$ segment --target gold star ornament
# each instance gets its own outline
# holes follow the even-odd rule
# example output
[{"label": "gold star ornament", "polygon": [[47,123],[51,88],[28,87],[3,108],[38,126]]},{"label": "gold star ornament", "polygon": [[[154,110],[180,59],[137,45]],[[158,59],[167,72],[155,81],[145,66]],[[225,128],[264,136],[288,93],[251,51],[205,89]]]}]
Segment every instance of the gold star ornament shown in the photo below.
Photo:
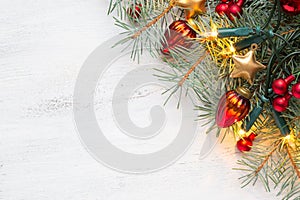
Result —
[{"label": "gold star ornament", "polygon": [[264,65],[256,61],[255,54],[255,52],[257,48],[257,44],[253,44],[251,47],[251,49],[247,54],[243,56],[239,55],[233,55],[232,58],[235,65],[235,67],[230,76],[232,78],[242,78],[246,80],[251,84],[253,84],[254,79],[257,72],[266,68]]},{"label": "gold star ornament", "polygon": [[205,5],[206,1],[206,0],[175,0],[175,5],[186,10],[186,19],[191,19],[189,18],[196,16],[194,15],[200,14],[206,11]]}]

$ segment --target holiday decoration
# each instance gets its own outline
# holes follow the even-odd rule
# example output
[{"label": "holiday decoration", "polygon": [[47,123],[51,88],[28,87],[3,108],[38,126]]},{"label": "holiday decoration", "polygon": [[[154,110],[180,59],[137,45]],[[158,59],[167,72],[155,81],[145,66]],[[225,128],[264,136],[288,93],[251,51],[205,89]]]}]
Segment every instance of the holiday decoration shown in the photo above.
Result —
[{"label": "holiday decoration", "polygon": [[243,138],[241,138],[237,143],[237,149],[242,152],[246,151],[250,151],[253,144],[251,139],[247,137]]},{"label": "holiday decoration", "polygon": [[264,65],[256,61],[255,55],[254,55],[256,48],[257,50],[257,45],[255,44],[250,48],[252,48],[247,54],[243,56],[237,55],[233,55],[232,58],[235,65],[235,67],[230,76],[232,78],[242,78],[246,80],[251,84],[253,84],[253,81],[257,72],[258,71],[267,68]]},{"label": "holiday decoration", "polygon": [[223,15],[227,13],[228,9],[228,7],[229,7],[227,2],[225,1],[224,3],[223,1],[217,5],[215,9],[215,10],[219,15]]},{"label": "holiday decoration", "polygon": [[248,137],[251,141],[255,141],[254,140],[257,135],[254,133],[252,131]]},{"label": "holiday decoration", "polygon": [[248,113],[250,109],[250,103],[249,99],[251,98],[251,94],[249,90],[247,88],[243,87],[239,87],[235,90],[231,90],[225,93],[221,98],[218,105],[216,116],[216,122],[218,126],[223,128],[228,127],[237,122],[243,119]]},{"label": "holiday decoration", "polygon": [[206,0],[176,0],[175,3],[175,5],[186,10],[186,18],[187,20],[193,17],[198,14],[205,12],[206,10],[205,6]]},{"label": "holiday decoration", "polygon": [[293,84],[292,90],[292,94],[295,98],[300,99],[300,82],[296,83],[294,86]]},{"label": "holiday decoration", "polygon": [[295,15],[300,14],[300,1],[298,0],[280,0],[280,4],[283,11],[288,14],[291,15]]},{"label": "holiday decoration", "polygon": [[[300,15],[299,0],[248,0],[222,0],[206,2],[205,0],[181,0],[159,1],[155,0],[139,1],[141,6],[128,13],[142,9],[140,15],[131,15],[135,23],[130,23],[122,18],[128,5],[135,5],[134,1],[127,2],[116,0],[111,0],[109,14],[117,10],[116,24],[124,29],[123,38],[118,44],[127,43],[132,50],[132,59],[138,58],[143,53],[145,48],[153,55],[170,66],[172,70],[165,71],[159,67],[157,77],[174,85],[165,92],[167,101],[175,94],[183,98],[183,93],[196,96],[200,103],[195,106],[199,113],[198,120],[211,125],[207,130],[208,134],[227,137],[228,133],[234,133],[238,141],[232,140],[232,146],[243,152],[242,157],[237,161],[238,169],[245,173],[241,178],[242,188],[260,181],[267,191],[275,189],[282,200],[298,199],[300,195],[300,82]],[[253,142],[257,134],[260,138]]]},{"label": "holiday decoration", "polygon": [[295,80],[295,76],[293,75],[288,76],[286,79],[284,79],[280,78],[273,81],[272,86],[273,92],[278,95],[283,95],[288,91],[288,87],[291,82]]},{"label": "holiday decoration", "polygon": [[244,3],[244,0],[239,0],[235,2],[236,1],[230,0],[222,0],[221,3],[220,3],[216,6],[215,11],[220,15],[224,15],[225,13],[230,20],[234,20],[235,17],[240,18],[240,14],[241,16],[243,12],[242,7]]},{"label": "holiday decoration", "polygon": [[290,93],[288,93],[284,96],[280,96],[276,97],[273,101],[273,108],[278,112],[282,112],[286,110],[289,105],[289,101],[292,96]]},{"label": "holiday decoration", "polygon": [[141,18],[140,17],[141,12],[142,4],[137,4],[135,5],[131,5],[127,10],[128,15],[132,18],[135,19]]},{"label": "holiday decoration", "polygon": [[170,30],[165,32],[165,36],[166,40],[162,45],[163,47],[162,51],[164,54],[168,54],[170,53],[170,49],[173,49],[179,46],[186,47],[184,48],[189,48],[192,44],[193,43],[189,40],[196,37],[196,32],[188,25],[187,21],[181,20],[176,20],[178,21],[174,21],[169,27]]}]

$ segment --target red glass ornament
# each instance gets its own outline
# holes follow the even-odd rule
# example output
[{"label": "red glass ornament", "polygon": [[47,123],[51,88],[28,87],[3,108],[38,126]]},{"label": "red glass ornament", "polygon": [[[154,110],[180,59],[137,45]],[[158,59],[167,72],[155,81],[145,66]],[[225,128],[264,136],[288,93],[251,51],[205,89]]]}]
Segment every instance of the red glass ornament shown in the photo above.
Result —
[{"label": "red glass ornament", "polygon": [[284,96],[280,96],[276,97],[273,101],[273,108],[278,112],[282,112],[286,110],[289,105],[289,99],[293,96],[289,93],[288,93]]},{"label": "red glass ornament", "polygon": [[300,82],[296,83],[294,86],[293,84],[292,90],[292,94],[295,98],[300,99]]},{"label": "red glass ornament", "polygon": [[247,137],[240,139],[237,143],[236,145],[238,150],[242,152],[246,151],[250,151],[253,144],[251,140]]},{"label": "red glass ornament", "polygon": [[249,99],[251,98],[251,94],[249,90],[243,87],[239,87],[235,90],[231,90],[225,93],[221,98],[218,104],[216,116],[216,123],[219,127],[223,128],[231,126],[232,124],[245,118],[248,113],[250,109],[250,103]]},{"label": "red glass ornament", "polygon": [[216,6],[215,11],[220,15],[222,15],[227,13],[228,7],[229,7],[227,3],[220,3]]},{"label": "red glass ornament", "polygon": [[135,19],[136,19],[140,18],[141,14],[141,12],[142,4],[137,4],[135,5],[131,5],[127,10],[128,15],[132,18]]},{"label": "red glass ornament", "polygon": [[295,76],[293,75],[288,76],[287,78],[283,79],[282,78],[274,80],[272,84],[272,88],[274,93],[278,95],[284,95],[288,90],[288,86],[291,82],[295,80]]},{"label": "red glass ornament", "polygon": [[298,0],[280,0],[280,4],[282,9],[286,14],[291,15],[296,15],[300,14],[300,1]]},{"label": "red glass ornament", "polygon": [[163,49],[162,47],[162,51],[164,54],[168,54],[171,52],[168,50],[173,49],[177,46],[181,46],[187,48],[191,47],[192,43],[193,44],[189,39],[196,38],[196,32],[189,26],[187,21],[183,20],[176,20],[178,21],[174,21],[169,27],[170,30],[165,31],[165,35],[166,41],[162,43]]}]

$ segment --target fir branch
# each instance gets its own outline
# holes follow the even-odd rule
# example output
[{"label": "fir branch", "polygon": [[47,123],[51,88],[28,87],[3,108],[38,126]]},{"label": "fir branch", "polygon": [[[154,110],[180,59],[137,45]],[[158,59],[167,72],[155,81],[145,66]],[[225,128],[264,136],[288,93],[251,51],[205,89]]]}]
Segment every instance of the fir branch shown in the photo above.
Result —
[{"label": "fir branch", "polygon": [[290,148],[292,148],[288,145],[290,144],[286,144],[286,149],[290,160],[291,164],[293,167],[299,179],[300,179],[300,173],[299,169],[296,164],[291,153]]},{"label": "fir branch", "polygon": [[132,39],[134,39],[140,36],[140,34],[146,30],[153,25],[159,20],[174,7],[175,3],[175,0],[171,0],[168,7],[159,15],[143,27],[131,36]]},{"label": "fir branch", "polygon": [[255,170],[255,175],[256,175],[260,172],[267,162],[272,155],[276,150],[278,147],[280,143],[279,143],[276,145],[275,146],[272,151],[269,152],[265,157],[265,158],[258,168]]},{"label": "fir branch", "polygon": [[200,58],[199,56],[199,58],[192,66],[184,76],[179,82],[178,85],[180,86],[184,85],[183,84],[189,76],[201,62],[205,59],[208,54],[207,50]]}]

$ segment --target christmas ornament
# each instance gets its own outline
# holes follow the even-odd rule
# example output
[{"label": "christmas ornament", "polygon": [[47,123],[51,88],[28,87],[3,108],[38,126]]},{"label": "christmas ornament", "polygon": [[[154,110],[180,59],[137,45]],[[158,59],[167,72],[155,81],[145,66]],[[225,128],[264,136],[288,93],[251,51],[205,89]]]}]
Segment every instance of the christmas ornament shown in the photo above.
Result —
[{"label": "christmas ornament", "polygon": [[242,7],[237,5],[236,3],[230,3],[227,11],[227,17],[231,20],[233,21],[235,17],[239,18],[243,13]]},{"label": "christmas ornament", "polygon": [[283,95],[288,91],[288,87],[291,82],[295,80],[295,76],[293,75],[288,76],[287,78],[283,79],[282,78],[274,80],[272,84],[272,88],[274,93],[278,95]]},{"label": "christmas ornament", "polygon": [[188,40],[196,37],[196,32],[188,25],[187,21],[181,20],[176,20],[178,21],[174,21],[169,27],[169,31],[168,29],[165,33],[165,38],[166,40],[162,43],[163,49],[162,47],[162,51],[164,54],[168,54],[171,52],[168,50],[173,49],[177,46],[181,46],[187,48],[189,48],[192,44],[192,42]]},{"label": "christmas ornament", "polygon": [[227,1],[229,0],[223,0],[216,6],[215,11],[220,15],[224,15],[225,13],[230,20],[234,20],[235,17],[239,18],[242,14],[243,12],[242,7],[244,3],[244,0],[232,1],[234,0]]},{"label": "christmas ornament", "polygon": [[139,19],[141,15],[141,12],[142,4],[138,4],[134,5],[131,5],[127,10],[128,15],[132,18],[135,19]]},{"label": "christmas ornament", "polygon": [[175,0],[175,5],[181,8],[185,9],[186,13],[186,18],[187,20],[193,17],[206,11],[205,5],[206,1],[207,0]]},{"label": "christmas ornament", "polygon": [[300,82],[296,83],[296,84],[292,86],[292,94],[295,98],[300,99]]},{"label": "christmas ornament", "polygon": [[228,7],[228,3],[220,2],[222,3],[220,3],[216,6],[215,10],[219,15],[223,15],[227,13],[229,5]]},{"label": "christmas ornament", "polygon": [[251,141],[255,141],[254,140],[257,135],[256,134],[252,132],[248,137]]},{"label": "christmas ornament", "polygon": [[300,1],[298,0],[280,0],[280,4],[283,11],[287,14],[292,15],[296,15],[300,14]]},{"label": "christmas ornament", "polygon": [[250,138],[246,137],[242,138],[238,141],[236,145],[238,150],[242,152],[246,151],[250,151],[253,144],[252,140]]},{"label": "christmas ornament", "polygon": [[257,48],[257,44],[252,44],[251,49],[247,54],[243,56],[239,55],[233,55],[232,58],[235,65],[235,67],[230,76],[232,78],[242,78],[246,80],[251,84],[253,84],[253,82],[255,75],[257,72],[258,71],[267,68],[264,65],[256,61],[255,54],[255,52]]},{"label": "christmas ornament", "polygon": [[231,90],[225,93],[221,98],[218,104],[216,116],[216,123],[219,127],[223,128],[231,126],[232,124],[245,118],[248,113],[250,109],[250,103],[249,99],[250,99],[252,95],[248,89],[244,87],[239,87],[235,90]]},{"label": "christmas ornament", "polygon": [[273,106],[274,110],[276,110],[278,112],[284,112],[287,108],[289,105],[289,99],[293,96],[289,93],[288,93],[284,96],[280,96],[276,97],[273,101]]}]

